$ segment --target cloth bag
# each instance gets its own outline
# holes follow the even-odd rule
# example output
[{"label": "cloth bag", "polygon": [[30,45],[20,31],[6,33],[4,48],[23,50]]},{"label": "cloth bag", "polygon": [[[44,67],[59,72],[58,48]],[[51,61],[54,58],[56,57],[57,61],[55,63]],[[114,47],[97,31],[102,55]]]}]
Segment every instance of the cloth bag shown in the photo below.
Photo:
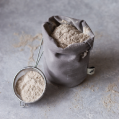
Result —
[{"label": "cloth bag", "polygon": [[[94,39],[94,35],[90,28],[84,20],[81,20],[63,16],[53,16],[49,18],[49,20],[44,23],[43,22],[42,29],[43,39],[44,61],[44,72],[47,80],[48,80],[53,83],[63,85],[69,87],[73,87],[78,85],[79,84],[86,78],[87,74],[93,74],[95,69],[94,67],[90,68],[88,68],[90,52],[91,48],[92,50]],[[61,24],[64,23],[65,20],[68,23],[73,25],[74,26],[80,31],[90,36],[90,38],[85,41],[81,43],[78,43],[72,44],[64,49],[60,47],[58,47],[56,40],[51,37],[51,35],[54,29]]]}]

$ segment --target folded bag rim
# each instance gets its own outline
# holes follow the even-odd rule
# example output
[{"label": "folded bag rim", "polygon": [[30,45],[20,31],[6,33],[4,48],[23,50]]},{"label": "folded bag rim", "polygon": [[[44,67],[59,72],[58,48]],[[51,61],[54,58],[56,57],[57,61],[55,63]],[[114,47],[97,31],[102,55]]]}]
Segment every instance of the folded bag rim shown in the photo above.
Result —
[{"label": "folded bag rim", "polygon": [[[55,39],[52,37],[51,36],[51,32],[52,34],[54,27],[53,29],[54,25],[53,27],[54,23],[53,25],[54,22],[50,20],[52,19],[60,24],[59,20],[58,22],[57,19],[58,18],[60,17],[58,16],[53,16],[51,17],[50,17],[48,21],[43,23],[42,25],[42,29],[44,41],[44,43],[46,39],[47,41],[47,43],[51,45],[49,45],[50,50],[54,51],[54,50],[59,53],[64,53],[62,52],[66,53],[70,51],[71,51],[72,54],[73,52],[74,51],[80,49],[85,49],[85,50],[80,52],[84,52],[86,50],[88,50],[92,48],[93,46],[94,39],[94,35],[90,28],[84,20],[82,20],[71,18],[72,19],[76,21],[79,21],[80,23],[78,25],[80,29],[82,30],[80,27],[85,28],[83,27],[88,27],[90,31],[90,34],[87,34],[91,37],[86,40],[80,43],[81,42],[77,43],[74,43],[70,45],[63,49],[64,48],[58,47],[58,46]],[[59,16],[61,17],[68,22],[70,21],[66,20],[70,18],[70,17]],[[76,28],[77,28],[75,24],[73,23],[75,22],[71,22]],[[50,29],[50,34],[49,32]]]}]

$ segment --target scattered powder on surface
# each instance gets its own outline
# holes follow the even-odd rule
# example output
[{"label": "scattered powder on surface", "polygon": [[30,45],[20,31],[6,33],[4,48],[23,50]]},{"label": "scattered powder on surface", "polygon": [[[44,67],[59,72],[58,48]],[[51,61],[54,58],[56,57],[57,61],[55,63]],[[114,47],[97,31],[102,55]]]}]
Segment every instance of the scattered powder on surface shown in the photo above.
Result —
[{"label": "scattered powder on surface", "polygon": [[116,87],[118,86],[114,83],[110,84],[109,84],[106,91],[109,92],[109,91],[112,92],[114,91],[114,87]]},{"label": "scattered powder on surface", "polygon": [[16,90],[17,92],[20,96],[23,101],[28,102],[32,102],[36,100],[41,97],[45,89],[45,82],[42,76],[37,72],[33,71],[30,71],[26,73],[26,74],[19,78],[16,84]]},{"label": "scattered powder on surface", "polygon": [[104,107],[108,109],[108,111],[111,111],[115,113],[114,109],[115,111],[116,109],[116,113],[119,107],[119,103],[118,98],[119,94],[117,84],[117,82],[115,82],[110,84],[107,86],[106,92],[109,93],[103,97],[105,98],[101,98],[103,99],[103,103]]},{"label": "scattered powder on surface", "polygon": [[[17,44],[14,44],[15,49],[16,48],[22,48],[20,49],[22,52],[27,45],[30,49],[30,55],[28,64],[30,64],[30,62],[34,62],[34,52],[40,45],[40,43],[42,39],[42,34],[40,33],[34,36],[27,34],[26,34],[22,32],[22,33],[20,36],[18,33],[14,33],[14,35],[18,37],[19,41]],[[36,40],[40,42],[36,44],[34,43],[33,45],[33,42],[37,41]]]},{"label": "scattered powder on surface", "polygon": [[106,96],[105,97],[103,103],[104,106],[109,110],[111,110],[111,107],[114,106],[114,103],[112,99],[111,94],[110,94]]},{"label": "scattered powder on surface", "polygon": [[30,53],[31,51],[29,59],[29,64],[31,62],[35,62],[34,57],[33,59],[34,55],[34,51],[41,45],[35,46],[28,45],[29,49],[30,47]]},{"label": "scattered powder on surface", "polygon": [[92,87],[89,87],[91,91],[95,92],[93,91],[96,91],[94,89],[94,85],[90,86]]},{"label": "scattered powder on surface", "polygon": [[14,47],[24,47],[30,43],[31,43],[35,40],[37,40],[41,41],[42,37],[42,34],[40,33],[34,36],[27,34],[26,34],[23,32],[20,36],[18,33],[14,33],[14,35],[16,35],[18,37],[19,41],[19,43],[14,45]]},{"label": "scattered powder on surface", "polygon": [[59,25],[58,27],[56,27],[51,36],[57,41],[59,47],[65,48],[70,45],[74,43],[80,43],[88,39],[89,37],[87,34],[87,30],[89,32],[88,28],[86,28],[88,29],[84,28],[84,32],[86,31],[86,33],[84,33],[81,32],[73,26],[69,24],[63,24]]}]

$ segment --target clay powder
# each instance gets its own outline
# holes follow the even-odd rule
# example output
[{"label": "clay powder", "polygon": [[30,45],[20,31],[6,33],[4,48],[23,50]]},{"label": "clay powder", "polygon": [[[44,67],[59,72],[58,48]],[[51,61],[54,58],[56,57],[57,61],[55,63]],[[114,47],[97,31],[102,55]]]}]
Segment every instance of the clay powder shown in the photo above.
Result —
[{"label": "clay powder", "polygon": [[33,71],[30,71],[26,73],[26,74],[19,78],[16,84],[16,90],[17,92],[20,96],[23,101],[28,103],[29,102],[33,102],[40,98],[42,95],[45,89],[45,82],[42,76],[37,72]]},{"label": "clay powder", "polygon": [[70,45],[74,43],[79,43],[80,41],[80,43],[88,39],[90,37],[85,33],[83,33],[81,32],[73,26],[69,24],[63,24],[59,25],[58,27],[56,27],[51,36],[57,41],[59,47],[65,48]]}]

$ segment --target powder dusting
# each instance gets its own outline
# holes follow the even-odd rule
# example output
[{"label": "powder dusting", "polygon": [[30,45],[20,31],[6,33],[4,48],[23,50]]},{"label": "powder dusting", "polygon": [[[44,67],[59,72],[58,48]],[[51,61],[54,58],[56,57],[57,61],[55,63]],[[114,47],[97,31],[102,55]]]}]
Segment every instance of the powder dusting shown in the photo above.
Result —
[{"label": "powder dusting", "polygon": [[[34,62],[34,52],[40,45],[40,43],[42,39],[42,34],[40,33],[34,36],[33,36],[29,34],[25,34],[23,31],[21,35],[17,34],[19,33],[14,33],[14,35],[18,37],[19,41],[17,44],[14,44],[15,49],[16,48],[21,48],[20,51],[23,51],[26,46],[28,46],[30,48],[30,52],[29,63],[27,64],[30,64],[30,62]],[[32,43],[36,41],[36,40],[40,42],[36,44],[34,44]]]},{"label": "powder dusting", "polygon": [[51,36],[57,41],[59,47],[65,48],[70,45],[74,43],[80,43],[88,39],[90,37],[86,34],[89,32],[89,29],[87,28],[84,29],[85,32],[83,33],[81,32],[73,26],[69,24],[63,24],[59,25],[58,27],[56,27]]},{"label": "powder dusting", "polygon": [[111,111],[115,113],[114,109],[115,110],[118,110],[119,106],[119,102],[118,99],[119,93],[117,85],[117,82],[115,82],[110,84],[107,86],[106,93],[107,91],[108,95],[105,95],[103,99],[102,97],[103,101],[103,103],[104,107],[108,109],[108,111]]},{"label": "powder dusting", "polygon": [[42,76],[37,72],[33,71],[30,71],[26,73],[26,74],[19,78],[16,84],[16,90],[17,92],[20,96],[23,101],[28,102],[33,102],[40,98],[42,95],[45,89],[45,82]]},{"label": "powder dusting", "polygon": [[37,40],[41,41],[42,37],[42,34],[40,33],[34,36],[27,34],[26,35],[23,31],[21,35],[17,34],[19,33],[14,33],[14,36],[15,34],[18,38],[19,39],[19,43],[14,45],[14,47],[24,47],[28,45],[28,44],[34,42],[32,41]]},{"label": "powder dusting", "polygon": [[34,55],[34,51],[41,45],[35,46],[28,45],[29,49],[30,47],[30,52],[29,63],[31,62],[35,62],[34,57],[33,59]]}]

